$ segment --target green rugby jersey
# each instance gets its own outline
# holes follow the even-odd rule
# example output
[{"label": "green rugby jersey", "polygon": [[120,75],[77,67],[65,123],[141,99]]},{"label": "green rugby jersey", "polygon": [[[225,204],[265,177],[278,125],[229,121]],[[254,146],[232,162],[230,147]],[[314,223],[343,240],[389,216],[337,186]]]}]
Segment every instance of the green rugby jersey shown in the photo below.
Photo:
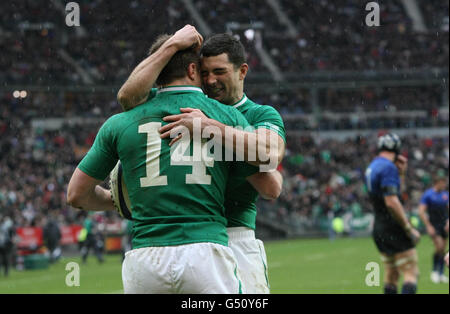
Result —
[{"label": "green rugby jersey", "polygon": [[[99,130],[92,148],[78,166],[83,172],[99,180],[104,180],[120,158],[124,172],[124,176],[132,206],[132,214],[134,222],[133,248],[152,246],[166,246],[200,242],[211,242],[228,245],[224,204],[224,195],[229,174],[238,163],[234,162],[217,161],[212,158],[206,161],[194,161],[192,157],[207,144],[192,141],[184,153],[180,144],[171,148],[168,145],[171,139],[161,139],[158,129],[165,124],[161,119],[168,115],[180,114],[180,107],[190,107],[202,110],[206,115],[227,125],[248,127],[249,125],[243,115],[236,109],[222,104],[205,96],[200,88],[189,86],[174,86],[158,90],[157,95],[147,102],[129,111],[115,115],[108,119]],[[182,154],[186,159],[181,159]]]},{"label": "green rugby jersey", "polygon": [[[233,174],[229,177],[225,197],[225,206],[227,222],[227,227],[248,227],[255,230],[257,208],[256,207],[256,201],[259,194],[246,179],[247,175],[253,174],[259,171],[259,167],[252,166],[246,162],[244,165],[233,168]],[[276,132],[286,143],[285,127],[282,119],[279,113],[273,107],[260,105],[253,102],[244,94],[242,99],[232,106],[238,109],[255,129],[262,128],[266,128]],[[156,89],[152,89],[149,94],[148,99],[155,97],[156,93]]]},{"label": "green rugby jersey", "polygon": [[[259,194],[247,180],[244,176],[232,175],[229,179],[225,196],[225,203],[226,217],[228,221],[228,227],[247,227],[255,230],[257,208],[256,210],[256,201]],[[266,128],[275,132],[286,142],[284,123],[279,113],[272,106],[267,106],[259,105],[249,100],[245,94],[240,101],[232,106],[236,108],[245,116],[247,120],[255,129],[262,128]],[[246,164],[246,168],[259,168],[251,165]],[[242,167],[240,169],[236,171],[242,171]]]}]

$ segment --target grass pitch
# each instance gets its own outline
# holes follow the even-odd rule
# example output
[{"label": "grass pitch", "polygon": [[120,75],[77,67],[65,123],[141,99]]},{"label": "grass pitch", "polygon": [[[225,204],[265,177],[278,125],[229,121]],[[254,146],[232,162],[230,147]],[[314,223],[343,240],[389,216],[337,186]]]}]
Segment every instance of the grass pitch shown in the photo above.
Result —
[{"label": "grass pitch", "polygon": [[[379,256],[373,243],[370,238],[343,238],[332,241],[325,239],[303,239],[282,241],[266,242],[265,245],[268,259],[269,277],[272,293],[301,294],[344,294],[348,293],[365,294],[377,294],[382,293],[383,269]],[[22,293],[26,294],[45,293],[66,293],[70,294],[83,293],[91,294],[122,293],[121,266],[121,255],[106,255],[105,263],[99,264],[94,256],[90,256],[86,264],[81,264],[81,258],[64,258],[49,268],[44,270],[11,271],[7,279],[0,272],[0,293],[9,294]],[[419,264],[421,274],[418,285],[418,293],[426,294],[430,293],[449,294],[449,284],[433,284],[430,280],[433,246],[429,237],[424,236],[418,246]],[[70,287],[66,285],[66,277],[72,269],[66,270],[66,265],[70,262],[77,262],[80,267],[80,285]],[[377,262],[380,266],[380,286],[366,286],[366,278],[370,272],[365,266],[371,262]]]}]

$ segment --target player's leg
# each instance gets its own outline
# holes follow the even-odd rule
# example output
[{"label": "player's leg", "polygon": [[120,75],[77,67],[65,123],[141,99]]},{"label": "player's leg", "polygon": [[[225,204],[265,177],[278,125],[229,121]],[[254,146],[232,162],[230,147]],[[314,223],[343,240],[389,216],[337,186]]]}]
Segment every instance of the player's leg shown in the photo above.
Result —
[{"label": "player's leg", "polygon": [[445,265],[444,259],[447,242],[447,238],[440,235],[436,235],[433,240],[433,241],[435,245],[435,249],[434,260],[436,265],[434,269],[432,270],[436,272],[438,279],[437,283],[438,282],[448,283],[448,279],[449,278],[444,275],[444,263]]},{"label": "player's leg", "polygon": [[388,255],[384,253],[381,253],[381,258],[384,264],[384,294],[397,294],[398,289],[397,286],[398,286],[399,274],[398,270],[395,265],[395,259],[393,255]]},{"label": "player's leg", "polygon": [[391,245],[391,241],[386,241],[386,239],[392,235],[392,232],[381,225],[374,225],[373,238],[376,246],[381,256],[381,259],[384,265],[384,294],[398,294],[398,289],[399,271],[395,265],[394,250]]},{"label": "player's leg", "polygon": [[229,246],[232,250],[236,258],[241,275],[248,294],[265,294],[270,293],[266,253],[262,241],[256,239],[253,229],[237,227],[238,228],[228,228],[227,230],[229,237]]},{"label": "player's leg", "polygon": [[417,282],[419,274],[418,263],[418,258],[416,249],[412,248],[403,252],[395,254],[395,266],[403,276],[403,281],[402,294],[415,294],[417,290]]},{"label": "player's leg", "polygon": [[440,281],[440,276],[443,272],[444,268],[444,263],[445,247],[446,243],[445,242],[445,238],[439,235],[439,228],[435,227],[437,234],[432,237],[433,244],[435,249],[434,251],[433,258],[433,268],[431,274],[431,281],[434,283],[439,283]]},{"label": "player's leg", "polygon": [[179,246],[177,252],[177,262],[173,272],[177,274],[176,283],[176,293],[189,294],[237,294],[246,293],[245,286],[242,281],[235,256],[230,248],[216,243],[196,243],[194,244]]}]

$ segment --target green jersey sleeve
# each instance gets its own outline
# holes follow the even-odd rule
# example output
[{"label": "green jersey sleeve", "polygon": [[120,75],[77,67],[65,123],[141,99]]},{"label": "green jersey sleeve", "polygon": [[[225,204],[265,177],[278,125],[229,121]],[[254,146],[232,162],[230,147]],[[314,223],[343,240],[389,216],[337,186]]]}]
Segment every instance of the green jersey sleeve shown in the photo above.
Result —
[{"label": "green jersey sleeve", "polygon": [[267,105],[262,106],[256,106],[250,109],[246,115],[249,119],[251,121],[252,125],[255,129],[261,128],[265,128],[271,130],[275,132],[286,142],[286,134],[284,124],[282,119],[280,115],[275,108]]},{"label": "green jersey sleeve", "polygon": [[233,164],[231,176],[233,177],[237,176],[239,177],[246,178],[254,174],[259,172],[259,167],[257,166],[252,165],[246,162],[241,161]]},{"label": "green jersey sleeve", "polygon": [[78,168],[88,175],[98,180],[105,180],[118,161],[118,156],[115,144],[115,135],[113,125],[117,115],[112,117],[103,124],[96,137],[93,145],[87,154],[82,160],[78,166]]}]

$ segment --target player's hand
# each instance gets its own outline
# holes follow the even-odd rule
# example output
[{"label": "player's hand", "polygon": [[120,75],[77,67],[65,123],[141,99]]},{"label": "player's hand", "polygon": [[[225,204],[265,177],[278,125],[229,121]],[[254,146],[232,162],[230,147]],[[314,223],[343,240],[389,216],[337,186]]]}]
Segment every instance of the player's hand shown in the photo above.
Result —
[{"label": "player's hand", "polygon": [[408,163],[408,159],[404,156],[402,155],[398,155],[397,160],[396,158],[395,164],[398,170],[400,175],[405,175],[407,170]]},{"label": "player's hand", "polygon": [[181,114],[173,115],[164,117],[163,120],[164,122],[172,122],[160,128],[159,131],[162,139],[172,137],[171,134],[180,134],[175,137],[172,140],[168,145],[171,146],[183,137],[187,133],[186,131],[187,129],[192,139],[194,132],[200,132],[200,136],[204,128],[208,123],[209,118],[199,109],[187,108],[180,108]]},{"label": "player's hand", "polygon": [[181,50],[187,49],[191,47],[195,47],[198,52],[201,48],[203,43],[203,39],[202,35],[198,32],[194,26],[188,24],[179,30],[169,39],[172,44],[176,47],[178,51]]},{"label": "player's hand", "polygon": [[449,267],[449,253],[447,253],[444,259],[445,259],[445,264],[446,262],[447,267]]},{"label": "player's hand", "polygon": [[419,243],[420,239],[421,236],[419,231],[413,228],[411,228],[408,233],[408,235],[411,239],[415,246],[416,245]]},{"label": "player's hand", "polygon": [[426,227],[427,233],[428,233],[431,238],[432,236],[432,238],[436,236],[436,232],[434,227],[430,225]]}]

